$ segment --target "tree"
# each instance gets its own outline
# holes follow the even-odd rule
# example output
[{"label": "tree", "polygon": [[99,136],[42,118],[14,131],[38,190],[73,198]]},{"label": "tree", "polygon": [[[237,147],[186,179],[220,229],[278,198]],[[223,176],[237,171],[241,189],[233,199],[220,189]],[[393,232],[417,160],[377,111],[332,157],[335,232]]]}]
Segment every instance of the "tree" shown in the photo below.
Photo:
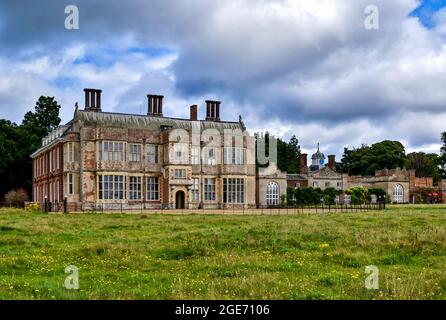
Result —
[{"label": "tree", "polygon": [[346,195],[347,194],[351,196],[351,200],[354,205],[359,205],[364,204],[364,203],[367,198],[367,190],[363,187],[353,187],[346,191]]},{"label": "tree", "polygon": [[60,107],[54,97],[49,97],[41,96],[36,103],[35,109],[34,113],[30,111],[25,114],[22,124],[26,126],[31,126],[42,131],[45,135],[54,129],[58,127],[61,121],[59,115]]},{"label": "tree", "polygon": [[404,146],[399,141],[392,141],[387,140],[374,144],[371,146],[363,145],[359,148],[350,150],[347,148],[344,149],[344,154],[338,166],[338,170],[353,175],[374,175],[376,170],[380,170],[385,168],[392,169],[399,167],[403,167],[406,159]]},{"label": "tree", "polygon": [[440,163],[440,157],[436,154],[427,154],[423,152],[414,152],[409,154],[408,153],[405,164],[406,169],[414,169],[415,171],[416,177],[432,177],[435,185],[441,180]]},{"label": "tree", "polygon": [[296,173],[300,173],[300,156],[301,152],[299,142],[296,136],[294,134],[290,139],[290,140],[287,146],[287,157],[286,155],[287,161],[287,173],[293,174]]},{"label": "tree", "polygon": [[14,172],[11,171],[11,168],[14,164],[17,158],[17,141],[19,140],[17,126],[16,124],[6,120],[0,118],[0,175],[1,179],[0,188],[0,197],[13,187],[16,185],[11,183],[14,178]]},{"label": "tree", "polygon": [[[280,170],[285,171],[288,173],[300,173],[300,148],[297,137],[293,135],[288,143],[280,139],[277,139],[277,166]],[[254,135],[256,139],[256,153],[257,151],[257,143],[260,143],[264,138],[266,156],[269,156],[268,152],[269,148],[269,139],[270,135],[267,131],[265,134],[261,133],[255,133]],[[260,166],[256,161],[258,167]]]},{"label": "tree", "polygon": [[20,188],[21,189],[16,190],[12,190],[8,192],[5,196],[5,201],[7,205],[18,208],[23,208],[25,203],[25,201],[29,201],[28,194],[25,190]]},{"label": "tree", "polygon": [[3,195],[7,190],[23,188],[29,193],[31,192],[32,182],[32,162],[30,155],[41,147],[42,138],[59,125],[61,121],[59,114],[60,107],[54,97],[47,97],[41,96],[36,103],[34,112],[27,112],[20,126],[5,120],[0,120],[0,173],[2,177],[2,181],[0,189],[0,195]]},{"label": "tree", "polygon": [[441,135],[442,146],[440,150],[440,156],[438,159],[439,164],[441,168],[441,172],[443,180],[444,179],[446,179],[446,132],[443,132]]},{"label": "tree", "polygon": [[291,174],[300,173],[300,159],[299,161],[300,153],[300,148],[297,137],[293,135],[288,143],[278,138],[277,144],[277,148],[278,168],[281,170]]}]

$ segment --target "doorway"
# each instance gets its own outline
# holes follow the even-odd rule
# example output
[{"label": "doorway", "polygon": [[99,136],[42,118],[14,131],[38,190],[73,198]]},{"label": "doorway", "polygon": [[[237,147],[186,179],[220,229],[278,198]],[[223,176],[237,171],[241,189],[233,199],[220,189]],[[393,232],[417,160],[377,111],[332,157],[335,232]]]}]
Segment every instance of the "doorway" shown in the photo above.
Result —
[{"label": "doorway", "polygon": [[178,209],[184,209],[185,207],[185,195],[184,191],[180,191],[182,190],[178,191],[177,190],[175,197],[175,208]]}]

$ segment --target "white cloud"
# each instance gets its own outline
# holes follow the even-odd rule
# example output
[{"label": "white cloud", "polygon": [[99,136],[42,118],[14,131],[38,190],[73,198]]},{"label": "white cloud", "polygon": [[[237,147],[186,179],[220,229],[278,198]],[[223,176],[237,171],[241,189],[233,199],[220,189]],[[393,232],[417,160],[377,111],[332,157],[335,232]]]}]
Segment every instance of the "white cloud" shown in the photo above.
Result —
[{"label": "white cloud", "polygon": [[[103,110],[146,113],[146,94],[150,92],[165,94],[165,115],[187,117],[190,103],[198,103],[201,108],[206,97],[222,99],[222,111],[224,119],[235,120],[240,113],[251,132],[267,129],[279,136],[287,138],[293,134],[297,135],[304,149],[310,153],[318,141],[327,153],[341,154],[344,146],[356,146],[385,139],[399,139],[406,142],[409,150],[425,148],[431,151],[438,147],[440,132],[444,131],[446,98],[446,10],[436,13],[436,29],[425,29],[410,13],[419,3],[414,0],[374,0],[380,11],[380,29],[372,32],[364,28],[364,7],[371,3],[366,0],[307,0],[203,1],[200,5],[187,1],[172,2],[131,0],[127,4],[107,2],[107,6],[80,0],[81,28],[77,34],[58,29],[57,19],[48,19],[48,24],[36,29],[19,15],[13,16],[19,7],[12,6],[7,24],[16,24],[18,36],[14,36],[14,26],[2,24],[0,39],[20,53],[15,56],[0,52],[0,116],[18,121],[41,94],[55,95],[62,104],[64,121],[71,116],[75,100],[82,104],[83,87],[98,87],[103,89]],[[158,55],[127,51],[132,47],[167,47],[174,52]],[[81,58],[93,55],[111,63],[77,63]],[[69,79],[66,85],[59,85],[62,78]],[[7,109],[11,104],[15,107],[13,113]],[[43,39],[39,44],[33,39]]]}]

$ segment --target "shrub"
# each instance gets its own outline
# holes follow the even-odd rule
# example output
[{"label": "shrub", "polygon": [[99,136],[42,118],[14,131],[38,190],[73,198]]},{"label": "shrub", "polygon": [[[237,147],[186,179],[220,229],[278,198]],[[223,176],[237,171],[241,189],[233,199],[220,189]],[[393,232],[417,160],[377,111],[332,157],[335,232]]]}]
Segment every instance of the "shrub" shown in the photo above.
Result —
[{"label": "shrub", "polygon": [[334,205],[336,197],[340,195],[341,193],[341,191],[331,187],[327,188],[323,191],[323,193],[324,203],[327,205]]},{"label": "shrub", "polygon": [[380,201],[380,199],[384,199],[384,197],[388,197],[387,196],[386,192],[383,189],[379,188],[370,188],[367,190],[367,194],[366,197],[367,201],[371,202],[372,195],[374,195],[376,196],[378,201]]},{"label": "shrub", "polygon": [[351,195],[351,200],[354,205],[359,205],[364,204],[364,203],[366,199],[367,191],[365,188],[361,187],[353,187],[346,191],[346,194]]},{"label": "shrub", "polygon": [[303,188],[299,188],[295,189],[291,188],[288,189],[288,200],[290,205],[313,205],[320,204],[321,199],[324,194],[320,188],[305,187]]},{"label": "shrub", "polygon": [[14,190],[9,191],[5,196],[5,200],[6,204],[13,207],[22,208],[24,207],[24,202],[29,200],[26,190],[25,190],[21,188],[20,189]]},{"label": "shrub", "polygon": [[41,207],[40,209],[40,204],[38,203],[33,202],[26,204],[25,209],[28,211],[36,212],[40,211]]}]

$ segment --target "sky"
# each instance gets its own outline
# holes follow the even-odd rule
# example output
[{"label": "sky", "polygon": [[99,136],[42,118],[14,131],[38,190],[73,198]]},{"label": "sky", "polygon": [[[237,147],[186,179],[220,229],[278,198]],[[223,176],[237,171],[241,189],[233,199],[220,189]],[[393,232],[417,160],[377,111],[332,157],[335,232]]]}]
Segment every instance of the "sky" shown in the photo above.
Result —
[{"label": "sky", "polygon": [[[83,87],[102,88],[102,111],[147,114],[147,93],[164,95],[163,115],[188,118],[190,104],[199,104],[199,118],[205,118],[205,99],[221,99],[221,119],[236,122],[240,114],[250,133],[266,131],[287,140],[293,135],[297,136],[304,152],[313,153],[319,141],[324,154],[342,155],[344,147],[354,147],[387,139],[402,141],[408,151],[440,152],[440,133],[446,130],[446,1],[386,0],[229,0],[222,1],[208,0],[131,0],[123,1],[51,0],[43,1],[21,0],[1,0],[0,5],[0,117],[20,123],[25,113],[33,109],[40,95],[54,96],[61,105],[61,118],[64,123],[72,119],[75,102],[84,107]],[[79,8],[79,30],[65,29],[65,7],[72,4]],[[367,15],[364,10],[371,3],[379,10],[379,28],[370,30],[363,25]]]}]

